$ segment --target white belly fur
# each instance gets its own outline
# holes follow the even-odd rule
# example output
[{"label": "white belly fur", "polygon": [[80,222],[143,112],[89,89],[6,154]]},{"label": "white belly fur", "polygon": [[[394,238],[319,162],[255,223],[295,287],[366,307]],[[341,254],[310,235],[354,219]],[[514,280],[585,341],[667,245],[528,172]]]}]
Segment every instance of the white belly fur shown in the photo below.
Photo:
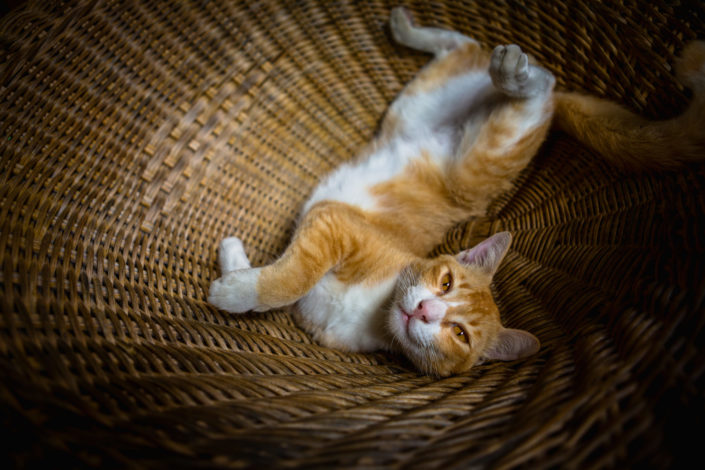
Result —
[{"label": "white belly fur", "polygon": [[440,163],[448,159],[452,148],[452,139],[448,132],[423,130],[418,133],[424,135],[423,139],[418,136],[409,137],[402,135],[395,138],[378,148],[372,153],[361,160],[343,164],[334,171],[319,184],[305,205],[302,214],[307,213],[314,204],[325,200],[343,202],[360,208],[364,210],[372,210],[376,208],[376,201],[370,190],[377,184],[388,181],[401,173],[409,163],[424,154],[429,155]]}]

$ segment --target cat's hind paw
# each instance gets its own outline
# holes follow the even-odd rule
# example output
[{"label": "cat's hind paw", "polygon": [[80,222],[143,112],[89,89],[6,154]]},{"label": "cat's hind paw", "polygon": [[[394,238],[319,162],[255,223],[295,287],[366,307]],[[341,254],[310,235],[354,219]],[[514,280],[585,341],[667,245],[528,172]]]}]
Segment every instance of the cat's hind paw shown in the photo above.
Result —
[{"label": "cat's hind paw", "polygon": [[392,9],[390,16],[390,28],[393,36],[398,43],[405,44],[408,40],[408,36],[412,33],[412,29],[414,25],[410,13],[403,7],[399,6]]},{"label": "cat's hind paw", "polygon": [[552,75],[547,71],[539,67],[530,65],[528,56],[516,44],[497,46],[492,53],[489,72],[494,85],[501,91],[509,96],[519,98],[529,98],[547,91],[553,86],[554,80]]},{"label": "cat's hind paw", "polygon": [[219,246],[218,255],[219,266],[222,274],[251,267],[250,263],[244,249],[242,241],[236,237],[229,237],[222,240]]},{"label": "cat's hind paw", "polygon": [[464,44],[476,41],[458,32],[432,27],[421,27],[416,25],[413,20],[411,13],[403,7],[396,7],[391,11],[389,23],[392,35],[396,42],[405,46],[437,55],[443,54]]}]

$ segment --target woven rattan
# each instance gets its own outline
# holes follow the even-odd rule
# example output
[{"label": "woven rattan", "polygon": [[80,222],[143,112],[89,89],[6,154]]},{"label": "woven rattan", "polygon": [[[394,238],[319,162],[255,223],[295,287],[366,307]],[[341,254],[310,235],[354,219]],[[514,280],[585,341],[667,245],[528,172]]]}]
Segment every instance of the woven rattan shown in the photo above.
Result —
[{"label": "woven rattan", "polygon": [[[216,276],[216,247],[221,237],[241,236],[254,265],[272,261],[285,249],[301,205],[322,175],[351,157],[372,135],[387,104],[428,58],[392,43],[386,23],[392,2],[340,1],[160,2],[27,2],[4,17],[0,25],[0,292],[0,410],[4,430],[2,459],[16,467],[280,467],[539,468],[670,467],[697,451],[704,417],[705,321],[705,165],[656,174],[619,172],[566,136],[554,133],[511,191],[495,202],[486,218],[468,221],[450,232],[438,252],[455,252],[494,232],[509,229],[516,240],[497,277],[494,288],[506,325],[532,330],[542,341],[542,351],[523,362],[482,364],[467,374],[439,380],[418,374],[402,358],[387,354],[347,354],[318,346],[294,323],[288,310],[236,317],[207,305],[206,288]],[[408,2],[418,21],[463,31],[488,44],[517,42],[556,74],[559,86],[611,98],[651,118],[666,118],[683,109],[689,94],[673,80],[672,61],[687,40],[705,37],[705,7],[702,2],[544,1]]]}]

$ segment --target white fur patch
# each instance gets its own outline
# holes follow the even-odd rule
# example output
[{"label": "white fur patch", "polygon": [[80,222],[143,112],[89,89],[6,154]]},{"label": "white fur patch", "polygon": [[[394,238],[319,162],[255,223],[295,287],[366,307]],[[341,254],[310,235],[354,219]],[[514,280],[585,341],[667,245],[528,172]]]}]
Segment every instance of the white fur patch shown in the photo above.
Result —
[{"label": "white fur patch", "polygon": [[[425,322],[418,318],[411,317],[409,321],[406,330],[405,335],[398,339],[407,339],[411,341],[418,347],[423,347],[429,345],[434,342],[436,335],[441,331],[441,321],[435,321]],[[421,301],[433,303],[434,308],[439,309],[438,315],[440,319],[444,318],[447,308],[447,304],[441,300],[424,285],[415,285],[407,290],[399,305],[407,312],[412,314]]]},{"label": "white fur patch", "polygon": [[[474,113],[480,110],[484,111],[486,100],[495,93],[489,74],[485,71],[473,70],[450,79],[437,88],[426,92],[406,95],[402,94],[389,108],[398,115],[400,119],[399,125],[401,134],[405,135],[409,138],[424,138],[424,132],[437,133],[445,128],[453,128],[457,129],[460,123],[468,121]],[[458,136],[449,134],[449,144]]]},{"label": "white fur patch", "polygon": [[401,303],[402,308],[408,312],[412,312],[421,301],[426,300],[435,299],[436,297],[425,285],[416,285],[407,289]]},{"label": "white fur patch", "polygon": [[218,252],[218,256],[221,273],[224,274],[236,270],[250,268],[250,263],[245,252],[244,247],[240,239],[236,237],[229,237],[222,240]]},{"label": "white fur patch", "polygon": [[262,268],[251,268],[233,271],[226,273],[220,278],[212,282],[209,291],[208,302],[221,309],[233,313],[242,313],[253,310],[260,311],[269,310],[268,306],[258,304],[257,283]]},{"label": "white fur patch", "polygon": [[374,186],[387,181],[400,174],[409,163],[420,156],[425,152],[430,155],[443,155],[451,151],[447,135],[429,135],[427,140],[413,140],[400,137],[394,139],[376,150],[366,158],[356,162],[343,164],[320,183],[304,207],[303,213],[308,212],[312,206],[318,202],[326,200],[343,202],[367,210],[374,209],[377,201],[370,191]]},{"label": "white fur patch", "polygon": [[390,278],[374,286],[366,286],[361,284],[349,285],[340,282],[331,272],[322,278],[311,291],[298,302],[298,314],[303,325],[314,334],[315,339],[327,346],[339,348],[351,351],[364,352],[384,349],[389,346],[384,334],[384,324],[388,313],[382,308],[393,291],[395,278]]}]

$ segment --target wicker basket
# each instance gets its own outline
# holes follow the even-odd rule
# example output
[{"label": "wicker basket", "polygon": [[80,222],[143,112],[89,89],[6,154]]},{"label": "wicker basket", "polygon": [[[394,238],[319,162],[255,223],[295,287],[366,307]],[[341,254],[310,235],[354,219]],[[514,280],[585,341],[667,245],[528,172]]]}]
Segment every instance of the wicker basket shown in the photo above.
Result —
[{"label": "wicker basket", "polygon": [[[385,107],[427,58],[392,43],[386,23],[392,3],[347,1],[181,2],[28,2],[1,21],[0,104],[0,290],[0,411],[9,439],[3,439],[3,457],[16,467],[371,467],[674,467],[696,449],[705,413],[705,281],[705,165],[653,175],[618,172],[566,136],[555,133],[512,190],[494,203],[487,217],[456,227],[437,251],[454,252],[497,230],[511,230],[516,240],[495,282],[495,292],[506,324],[532,331],[543,340],[541,353],[521,362],[484,364],[466,374],[438,380],[417,374],[402,358],[386,354],[346,354],[318,346],[293,323],[289,310],[240,317],[217,311],[205,302],[207,286],[216,276],[216,245],[225,235],[241,236],[255,265],[273,260],[286,246],[300,207],[318,180],[369,140]],[[559,86],[612,98],[649,117],[669,117],[683,108],[689,94],[672,79],[673,58],[687,40],[705,36],[705,7],[702,2],[423,2],[408,3],[418,21],[465,31],[487,44],[517,42],[557,75]]]}]

